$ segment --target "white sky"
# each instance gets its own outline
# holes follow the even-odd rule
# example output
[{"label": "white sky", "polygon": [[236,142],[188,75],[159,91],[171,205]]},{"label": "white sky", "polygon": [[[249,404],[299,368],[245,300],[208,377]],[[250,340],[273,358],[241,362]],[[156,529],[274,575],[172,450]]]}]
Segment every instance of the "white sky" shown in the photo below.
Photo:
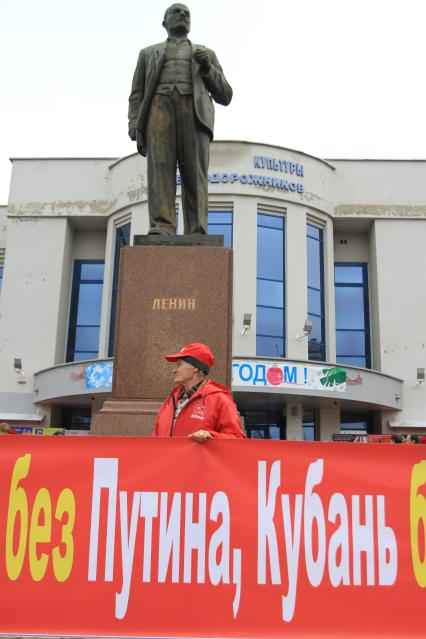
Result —
[{"label": "white sky", "polygon": [[[425,50],[426,0],[189,0],[192,24],[190,38],[215,50],[235,94],[230,107],[216,106],[216,139],[243,139],[277,144],[327,158],[347,157],[426,158],[425,104]],[[172,1],[144,0],[1,0],[0,51],[2,89],[0,95],[0,205],[7,202],[10,177],[9,157],[124,156],[136,150],[127,136],[127,100],[139,49],[165,39],[166,33],[161,25],[164,11]]]}]

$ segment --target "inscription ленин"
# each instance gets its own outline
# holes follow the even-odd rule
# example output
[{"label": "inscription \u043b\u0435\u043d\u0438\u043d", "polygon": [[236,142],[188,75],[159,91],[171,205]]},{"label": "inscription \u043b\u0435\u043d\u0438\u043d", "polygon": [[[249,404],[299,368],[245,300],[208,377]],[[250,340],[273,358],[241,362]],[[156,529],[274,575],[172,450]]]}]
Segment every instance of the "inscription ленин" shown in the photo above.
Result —
[{"label": "inscription \u043b\u0435\u043d\u0438\u043d", "polygon": [[178,310],[195,311],[196,305],[196,298],[154,298],[152,305],[152,310]]}]

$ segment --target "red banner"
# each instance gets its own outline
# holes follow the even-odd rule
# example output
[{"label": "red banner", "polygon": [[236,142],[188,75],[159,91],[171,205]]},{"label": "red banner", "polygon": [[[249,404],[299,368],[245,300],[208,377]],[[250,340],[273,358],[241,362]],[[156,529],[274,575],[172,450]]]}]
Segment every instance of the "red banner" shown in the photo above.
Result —
[{"label": "red banner", "polygon": [[187,440],[136,438],[48,438],[5,436],[0,437],[0,634],[166,637],[378,637],[425,637],[424,607],[426,600],[426,449],[422,446],[372,445],[241,440],[211,441],[201,445]]}]

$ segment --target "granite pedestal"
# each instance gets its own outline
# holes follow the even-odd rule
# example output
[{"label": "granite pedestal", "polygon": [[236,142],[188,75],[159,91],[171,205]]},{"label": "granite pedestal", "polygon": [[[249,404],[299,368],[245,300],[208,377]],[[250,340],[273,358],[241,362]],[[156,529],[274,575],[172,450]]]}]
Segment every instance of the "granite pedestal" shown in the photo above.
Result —
[{"label": "granite pedestal", "polygon": [[214,246],[147,246],[128,246],[121,250],[118,307],[115,340],[114,366],[112,396],[94,417],[91,431],[92,435],[151,435],[158,408],[173,388],[172,365],[164,360],[164,354],[178,352],[186,343],[203,342],[210,346],[216,356],[211,378],[229,388],[231,384],[232,274],[232,249]]}]

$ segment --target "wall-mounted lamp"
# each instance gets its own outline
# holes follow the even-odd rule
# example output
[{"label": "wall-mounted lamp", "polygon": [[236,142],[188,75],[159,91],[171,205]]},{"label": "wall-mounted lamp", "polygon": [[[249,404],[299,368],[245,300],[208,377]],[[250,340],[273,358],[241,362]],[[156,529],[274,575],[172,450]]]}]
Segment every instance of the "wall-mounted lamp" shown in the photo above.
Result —
[{"label": "wall-mounted lamp", "polygon": [[252,316],[250,313],[246,313],[243,317],[242,330],[240,334],[245,335],[250,328],[251,326]]},{"label": "wall-mounted lamp", "polygon": [[16,374],[18,379],[17,378],[18,383],[24,384],[28,382],[25,375],[22,369],[22,362],[20,358],[14,358],[14,370]]},{"label": "wall-mounted lamp", "polygon": [[309,335],[312,331],[313,324],[311,319],[306,319],[303,327],[303,331],[302,334],[296,336],[296,340],[299,341],[303,339]]},{"label": "wall-mounted lamp", "polygon": [[417,368],[417,376],[415,385],[416,387],[419,386],[425,382],[425,368]]}]

